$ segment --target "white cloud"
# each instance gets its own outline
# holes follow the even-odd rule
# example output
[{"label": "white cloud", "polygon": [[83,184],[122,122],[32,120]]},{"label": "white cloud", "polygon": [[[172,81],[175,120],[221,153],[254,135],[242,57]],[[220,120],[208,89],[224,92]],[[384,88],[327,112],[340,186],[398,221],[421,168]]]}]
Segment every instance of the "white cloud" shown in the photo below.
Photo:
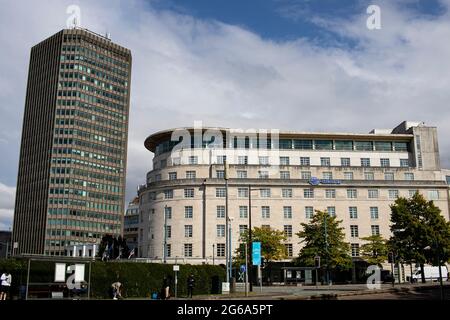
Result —
[{"label": "white cloud", "polygon": [[[133,56],[127,187],[127,199],[131,199],[137,185],[145,181],[145,174],[151,167],[152,154],[144,148],[143,142],[148,135],[161,129],[193,125],[194,120],[202,120],[205,125],[216,126],[274,128],[305,131],[343,131],[366,132],[375,127],[392,128],[403,120],[421,120],[438,127],[442,163],[449,167],[450,131],[449,122],[450,80],[450,21],[448,13],[439,17],[417,17],[386,2],[380,4],[382,11],[382,30],[369,31],[365,26],[366,12],[350,20],[328,19],[325,27],[356,42],[355,48],[337,47],[319,47],[315,41],[303,39],[292,41],[270,41],[242,28],[210,20],[204,21],[171,12],[156,11],[142,1],[118,2],[76,2],[81,6],[83,26],[101,33],[110,32],[114,41],[131,49]],[[0,93],[1,119],[2,137],[10,144],[0,143],[0,150],[5,156],[0,162],[0,180],[15,184],[29,50],[31,46],[64,27],[66,19],[65,8],[75,1],[17,2],[2,2],[0,40],[4,45],[0,53],[0,85],[5,88]]]},{"label": "white cloud", "polygon": [[15,192],[15,188],[6,185],[0,182],[0,230],[8,230],[12,226],[13,214],[14,210]]}]

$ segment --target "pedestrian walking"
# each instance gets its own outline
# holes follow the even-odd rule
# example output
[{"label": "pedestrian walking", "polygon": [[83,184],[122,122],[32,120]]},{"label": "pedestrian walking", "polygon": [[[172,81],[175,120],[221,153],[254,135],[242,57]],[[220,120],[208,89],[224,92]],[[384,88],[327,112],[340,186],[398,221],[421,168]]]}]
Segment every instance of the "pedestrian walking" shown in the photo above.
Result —
[{"label": "pedestrian walking", "polygon": [[0,300],[5,300],[9,297],[11,285],[12,283],[12,277],[10,273],[6,272],[1,275],[0,280],[1,285],[0,286]]},{"label": "pedestrian walking", "polygon": [[119,282],[115,282],[111,285],[112,293],[112,299],[117,300],[120,298],[122,298],[122,284]]},{"label": "pedestrian walking", "polygon": [[169,279],[165,276],[164,276],[162,285],[161,294],[161,299],[165,300],[170,298],[170,288]]},{"label": "pedestrian walking", "polygon": [[193,274],[192,274],[188,277],[187,281],[188,297],[192,298],[193,294],[194,287],[195,283],[195,280]]}]

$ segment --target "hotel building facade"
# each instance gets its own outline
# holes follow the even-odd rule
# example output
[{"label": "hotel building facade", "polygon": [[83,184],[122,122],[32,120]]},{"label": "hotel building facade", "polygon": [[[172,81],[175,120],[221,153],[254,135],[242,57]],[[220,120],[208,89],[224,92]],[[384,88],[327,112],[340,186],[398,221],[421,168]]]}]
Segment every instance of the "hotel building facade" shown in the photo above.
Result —
[{"label": "hotel building facade", "polygon": [[76,246],[98,244],[105,233],[121,235],[124,205],[131,67],[131,51],[114,43],[110,39],[84,29],[64,29],[31,48],[20,154],[13,228],[14,254],[27,254],[66,255]]},{"label": "hotel building facade", "polygon": [[[434,202],[441,210],[444,217],[449,221],[449,187],[440,165],[437,129],[418,122],[404,122],[393,129],[374,129],[369,134],[288,132],[249,132],[220,128],[184,128],[161,131],[150,136],[145,141],[146,148],[154,153],[153,168],[147,175],[147,183],[139,188],[139,212],[141,219],[139,234],[139,256],[154,260],[182,263],[225,263],[226,227],[226,193],[225,167],[227,167],[228,201],[228,214],[231,232],[232,253],[239,244],[239,234],[248,228],[250,213],[253,227],[269,226],[285,232],[287,236],[285,244],[289,260],[297,256],[301,247],[296,233],[300,231],[301,223],[307,223],[315,210],[323,210],[343,221],[347,241],[351,244],[351,255],[356,258],[363,243],[360,238],[377,234],[389,239],[390,207],[397,197],[410,197],[417,191]],[[249,209],[249,191],[252,199]]]}]

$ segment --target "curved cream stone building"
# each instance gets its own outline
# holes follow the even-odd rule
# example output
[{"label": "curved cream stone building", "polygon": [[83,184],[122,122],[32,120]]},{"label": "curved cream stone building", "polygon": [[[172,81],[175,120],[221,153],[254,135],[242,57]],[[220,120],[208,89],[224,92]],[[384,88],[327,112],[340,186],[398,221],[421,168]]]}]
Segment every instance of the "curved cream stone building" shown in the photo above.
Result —
[{"label": "curved cream stone building", "polygon": [[[286,247],[290,257],[296,256],[300,248],[299,240],[296,235],[302,222],[307,222],[314,210],[325,210],[343,220],[347,241],[351,243],[353,256],[358,256],[362,238],[377,233],[389,238],[390,206],[398,196],[408,197],[418,191],[434,201],[445,217],[449,220],[449,192],[440,165],[436,128],[405,121],[392,130],[372,130],[369,134],[260,131],[243,131],[221,128],[184,128],[161,131],[150,136],[145,141],[146,148],[154,153],[153,168],[147,175],[147,183],[139,188],[139,206],[141,220],[139,236],[139,256],[159,261],[164,259],[164,241],[167,246],[166,258],[168,262],[203,263],[225,263],[225,159],[228,167],[228,189],[232,252],[238,246],[239,234],[249,226],[249,187],[251,191],[251,210],[252,226],[266,226],[285,231],[288,236]],[[164,225],[167,225],[167,238],[164,237]]]}]

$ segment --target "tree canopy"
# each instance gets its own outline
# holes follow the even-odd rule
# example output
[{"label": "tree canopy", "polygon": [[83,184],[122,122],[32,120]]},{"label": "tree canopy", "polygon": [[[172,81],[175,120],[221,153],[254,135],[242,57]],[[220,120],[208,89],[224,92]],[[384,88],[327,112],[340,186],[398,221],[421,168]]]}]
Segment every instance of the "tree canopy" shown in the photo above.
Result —
[{"label": "tree canopy", "polygon": [[300,243],[304,245],[301,250],[296,262],[303,266],[314,266],[314,256],[320,256],[322,265],[326,265],[331,269],[338,268],[347,269],[352,267],[352,259],[350,255],[350,244],[344,241],[345,237],[344,228],[340,226],[343,220],[337,220],[335,216],[330,216],[327,212],[316,210],[309,223],[301,223],[302,229],[304,229],[296,234],[301,239]]},{"label": "tree canopy", "polygon": [[[252,242],[261,242],[261,255],[265,258],[267,262],[272,261],[279,260],[285,258],[286,254],[286,250],[283,242],[286,240],[286,236],[284,232],[279,230],[273,229],[269,227],[254,227],[252,230]],[[245,255],[244,251],[245,249],[244,245],[240,245],[236,250],[236,260],[240,260],[245,259]],[[248,243],[249,235],[248,229],[242,233],[240,237],[240,241],[244,244]]]},{"label": "tree canopy", "polygon": [[361,258],[368,262],[371,265],[375,265],[382,266],[380,265],[388,259],[389,247],[386,240],[380,235],[372,235],[372,236],[360,238],[367,243],[365,243],[361,246],[360,251]]},{"label": "tree canopy", "polygon": [[417,193],[409,199],[401,197],[396,200],[391,206],[391,228],[392,235],[390,239],[390,243],[394,250],[396,256],[401,259],[408,262],[415,262],[421,264],[428,263],[438,265],[437,257],[439,253],[441,263],[449,260],[450,246],[450,222],[446,221],[441,214],[441,210],[431,201],[427,201],[421,194]]}]

